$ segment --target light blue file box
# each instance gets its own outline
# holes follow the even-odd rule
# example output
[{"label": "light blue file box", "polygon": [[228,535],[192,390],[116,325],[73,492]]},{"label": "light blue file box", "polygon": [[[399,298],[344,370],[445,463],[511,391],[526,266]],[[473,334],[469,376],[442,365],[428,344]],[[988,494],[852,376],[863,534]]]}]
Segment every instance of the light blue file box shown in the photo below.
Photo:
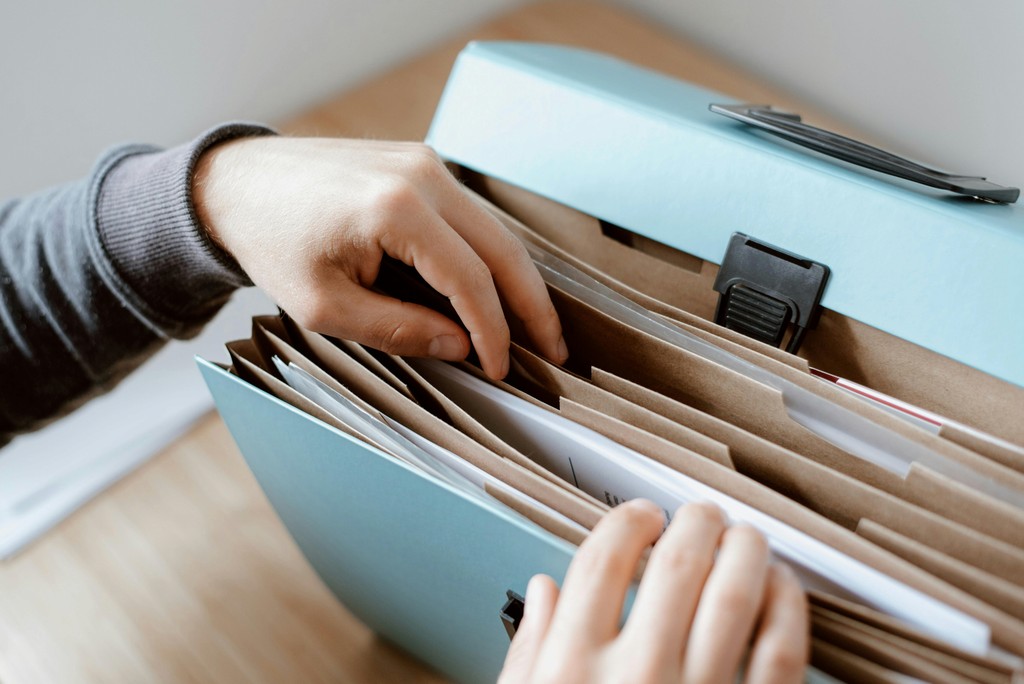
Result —
[{"label": "light blue file box", "polygon": [[508,588],[523,596],[530,576],[541,571],[561,580],[575,548],[510,513],[490,509],[443,484],[430,480],[402,463],[301,412],[206,361],[199,360],[201,370],[223,418],[266,495],[311,565],[345,606],[372,629],[459,682],[494,682],[510,640],[499,617]]},{"label": "light blue file box", "polygon": [[830,161],[707,110],[710,103],[730,103],[732,99],[596,53],[558,46],[499,42],[471,44],[460,54],[436,112],[427,140],[443,157],[717,264],[721,261],[734,230],[831,267],[832,275],[822,303],[825,307],[1020,386],[1024,380],[1024,204],[996,205],[956,196]]},{"label": "light blue file box", "polygon": [[[752,231],[760,239],[829,265],[833,274],[824,305],[1018,385],[1024,385],[1024,307],[1018,294],[1024,291],[1024,211],[1018,206],[991,206],[910,187],[825,161],[774,142],[707,111],[708,104],[729,99],[603,56],[562,47],[509,43],[474,43],[459,55],[427,140],[446,158],[717,263],[733,231]],[[200,367],[221,413],[264,491],[313,567],[342,602],[371,628],[459,682],[494,681],[509,641],[498,616],[508,588],[522,594],[531,575],[543,571],[560,580],[571,558],[572,547],[513,515],[488,508],[270,396],[215,365],[200,360]]]}]

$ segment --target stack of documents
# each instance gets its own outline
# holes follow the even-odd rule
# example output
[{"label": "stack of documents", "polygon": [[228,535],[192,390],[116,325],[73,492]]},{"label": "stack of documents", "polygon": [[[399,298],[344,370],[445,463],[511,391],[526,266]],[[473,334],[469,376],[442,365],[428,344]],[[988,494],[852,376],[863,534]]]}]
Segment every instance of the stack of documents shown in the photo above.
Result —
[{"label": "stack of documents", "polygon": [[[571,359],[561,368],[534,354],[515,329],[510,375],[502,382],[490,381],[474,364],[400,358],[305,330],[284,315],[254,318],[253,337],[228,344],[234,374],[296,408],[488,506],[499,507],[574,545],[580,543],[604,513],[622,501],[642,496],[660,504],[669,516],[681,503],[715,501],[733,521],[752,524],[766,536],[775,555],[792,566],[811,595],[814,667],[843,679],[1011,682],[1024,654],[1024,447],[972,430],[971,437],[985,448],[969,449],[937,434],[942,418],[832,376],[807,374],[783,357],[644,293],[595,264],[585,263],[482,198],[476,198],[527,245],[560,313]],[[444,309],[447,304],[404,267],[390,265],[377,283],[384,292]]]}]

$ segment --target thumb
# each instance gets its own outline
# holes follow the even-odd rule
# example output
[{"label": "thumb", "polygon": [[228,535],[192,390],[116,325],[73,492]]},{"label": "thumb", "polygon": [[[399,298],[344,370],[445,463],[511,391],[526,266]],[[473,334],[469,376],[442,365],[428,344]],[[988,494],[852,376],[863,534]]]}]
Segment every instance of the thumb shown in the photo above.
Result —
[{"label": "thumb", "polygon": [[528,681],[542,646],[553,616],[559,593],[559,590],[553,579],[545,575],[536,575],[530,580],[524,602],[524,614],[522,622],[511,643],[499,680],[499,684],[519,684]]},{"label": "thumb", "polygon": [[442,314],[423,306],[389,297],[364,288],[354,283],[336,288],[331,301],[320,303],[319,311],[308,324],[299,321],[306,327],[325,334],[354,341],[392,355],[430,357],[453,361],[465,359],[470,349],[468,336],[460,325]]}]

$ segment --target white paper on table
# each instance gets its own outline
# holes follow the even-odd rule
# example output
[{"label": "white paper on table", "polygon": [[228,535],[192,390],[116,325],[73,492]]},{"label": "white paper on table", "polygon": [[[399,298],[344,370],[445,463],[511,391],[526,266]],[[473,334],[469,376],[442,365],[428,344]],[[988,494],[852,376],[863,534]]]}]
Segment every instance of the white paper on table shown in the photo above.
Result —
[{"label": "white paper on table", "polygon": [[587,530],[574,521],[544,504],[515,489],[440,446],[409,429],[396,420],[380,413],[370,414],[294,364],[286,364],[276,355],[272,360],[287,383],[294,389],[343,422],[374,445],[441,481],[445,482],[490,506],[504,506],[486,492],[485,485],[498,488],[526,505],[538,509],[581,533],[586,534]]},{"label": "white paper on table", "polygon": [[532,459],[588,493],[613,505],[634,498],[647,498],[659,504],[669,515],[684,503],[703,500],[717,503],[733,521],[751,524],[764,534],[774,552],[791,564],[806,586],[853,598],[972,653],[981,655],[989,651],[990,630],[985,624],[854,559],[756,509],[561,416],[534,405],[447,364],[432,360],[412,359],[414,367],[467,412],[513,446],[530,455]]},{"label": "white paper on table", "polygon": [[248,336],[252,316],[275,310],[275,306],[259,289],[251,288],[239,291],[196,339],[170,343],[114,389],[42,430],[19,437],[0,451],[0,558],[9,558],[117,480],[160,451],[212,407],[212,401],[193,360],[197,354],[206,358],[225,357],[223,341]]}]

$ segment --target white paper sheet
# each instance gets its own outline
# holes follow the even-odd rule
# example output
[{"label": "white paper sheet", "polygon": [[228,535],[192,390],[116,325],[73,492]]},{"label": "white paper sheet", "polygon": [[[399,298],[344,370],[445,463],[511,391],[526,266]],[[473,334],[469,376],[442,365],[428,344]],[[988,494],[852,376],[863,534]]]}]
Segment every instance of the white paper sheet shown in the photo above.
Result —
[{"label": "white paper sheet", "polygon": [[948,642],[978,655],[988,652],[990,635],[987,625],[908,586],[751,507],[571,421],[521,399],[449,365],[435,360],[411,360],[415,368],[481,423],[545,467],[594,496],[613,505],[640,496],[660,504],[669,515],[684,503],[702,500],[714,502],[726,512],[732,522],[750,523],[764,534],[774,552],[791,564],[805,585],[858,600]]},{"label": "white paper sheet", "polygon": [[369,414],[294,364],[285,365],[276,355],[273,360],[285,380],[290,386],[346,424],[370,442],[433,477],[450,485],[491,506],[506,507],[485,492],[485,484],[497,488],[530,507],[538,509],[562,523],[584,534],[587,530],[562,514],[499,480],[449,451],[412,431],[398,421],[383,414]]}]

